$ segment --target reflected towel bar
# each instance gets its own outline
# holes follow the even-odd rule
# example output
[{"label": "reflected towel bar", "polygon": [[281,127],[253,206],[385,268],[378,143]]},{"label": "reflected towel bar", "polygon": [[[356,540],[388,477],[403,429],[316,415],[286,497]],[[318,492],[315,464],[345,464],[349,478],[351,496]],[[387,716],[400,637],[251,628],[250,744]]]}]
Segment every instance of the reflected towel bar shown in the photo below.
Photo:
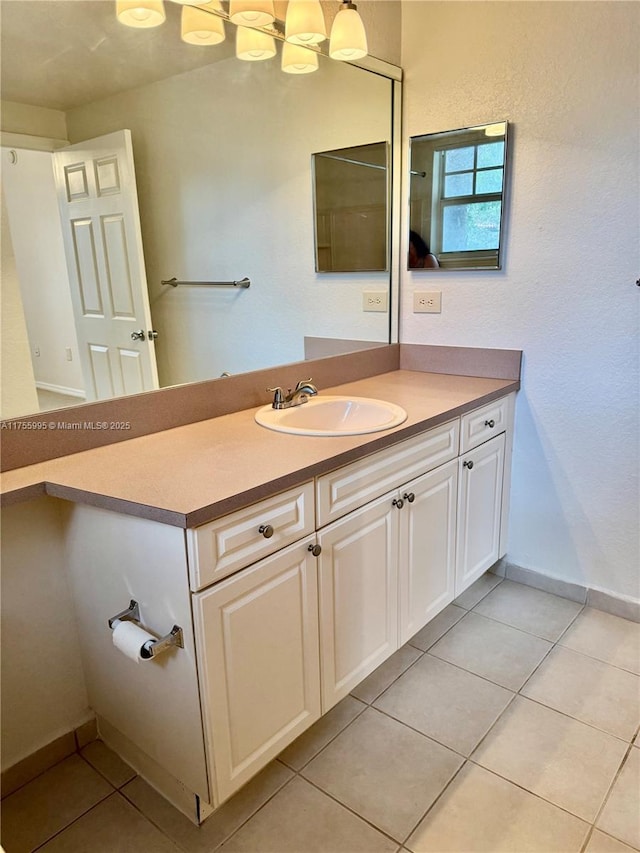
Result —
[{"label": "reflected towel bar", "polygon": [[180,285],[195,286],[228,287],[237,287],[245,289],[250,287],[251,283],[249,278],[245,277],[243,279],[236,281],[222,281],[218,282],[214,281],[180,281],[175,277],[169,280],[162,280],[160,285],[171,285],[172,287],[176,287]]}]

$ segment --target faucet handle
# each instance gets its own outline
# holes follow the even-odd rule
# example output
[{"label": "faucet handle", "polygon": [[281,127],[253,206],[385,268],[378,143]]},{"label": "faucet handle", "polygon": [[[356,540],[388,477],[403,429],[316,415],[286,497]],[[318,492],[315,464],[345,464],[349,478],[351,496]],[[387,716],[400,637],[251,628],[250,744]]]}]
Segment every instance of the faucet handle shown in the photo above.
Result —
[{"label": "faucet handle", "polygon": [[266,391],[274,393],[274,397],[273,404],[274,408],[279,405],[284,403],[284,395],[282,387],[278,386],[272,388],[267,388]]}]

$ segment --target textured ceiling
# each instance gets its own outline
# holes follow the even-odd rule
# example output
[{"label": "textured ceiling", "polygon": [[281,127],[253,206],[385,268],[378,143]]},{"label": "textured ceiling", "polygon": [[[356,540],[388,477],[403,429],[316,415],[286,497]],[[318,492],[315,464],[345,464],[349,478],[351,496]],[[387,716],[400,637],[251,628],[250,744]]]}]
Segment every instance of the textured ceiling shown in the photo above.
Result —
[{"label": "textured ceiling", "polygon": [[[135,29],[120,24],[115,17],[115,0],[0,0],[0,92],[3,100],[64,110],[224,59],[234,53],[233,32],[228,32],[227,39],[222,45],[203,47],[188,45],[180,40],[180,5],[170,2],[165,3],[167,18],[162,26],[149,29]],[[235,29],[227,24],[228,31]]]}]

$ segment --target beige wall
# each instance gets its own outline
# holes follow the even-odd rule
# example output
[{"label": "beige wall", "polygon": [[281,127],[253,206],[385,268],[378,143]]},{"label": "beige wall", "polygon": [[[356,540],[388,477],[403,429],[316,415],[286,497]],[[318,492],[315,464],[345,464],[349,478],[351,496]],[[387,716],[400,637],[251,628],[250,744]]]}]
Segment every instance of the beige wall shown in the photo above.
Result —
[{"label": "beige wall", "polygon": [[4,508],[2,515],[2,643],[2,743],[2,768],[5,769],[91,717],[80,660],[80,651],[71,595],[65,572],[64,546],[65,502],[45,497],[28,503]]},{"label": "beige wall", "polygon": [[58,139],[66,139],[66,122],[65,113],[61,111],[2,100],[0,104],[0,129],[5,132]]},{"label": "beige wall", "polygon": [[1,381],[0,416],[4,418],[10,418],[39,410],[23,306],[6,210],[4,190],[2,196],[1,229],[1,255],[2,283],[0,291],[0,320],[1,324],[0,377]]},{"label": "beige wall", "polygon": [[[638,187],[640,5],[634,2],[403,2],[402,62],[405,72],[405,137],[507,119],[511,124],[511,173],[508,189],[504,262],[502,272],[403,272],[402,342],[516,348],[524,349],[523,389],[518,398],[508,559],[521,566],[620,595],[640,598],[638,507],[639,363],[638,274],[640,267]],[[442,290],[442,315],[413,315],[412,294],[417,289]]]}]

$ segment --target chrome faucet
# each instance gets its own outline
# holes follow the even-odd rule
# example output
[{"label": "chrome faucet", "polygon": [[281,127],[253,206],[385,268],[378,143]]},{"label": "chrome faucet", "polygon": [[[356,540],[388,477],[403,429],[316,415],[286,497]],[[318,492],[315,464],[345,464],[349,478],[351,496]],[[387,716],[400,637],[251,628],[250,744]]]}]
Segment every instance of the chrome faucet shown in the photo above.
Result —
[{"label": "chrome faucet", "polygon": [[294,390],[289,389],[287,395],[284,394],[283,389],[279,386],[272,388],[265,389],[270,392],[274,392],[273,408],[279,410],[297,406],[307,402],[310,397],[318,393],[317,389],[312,383],[311,378],[307,380],[302,380],[298,382]]}]

